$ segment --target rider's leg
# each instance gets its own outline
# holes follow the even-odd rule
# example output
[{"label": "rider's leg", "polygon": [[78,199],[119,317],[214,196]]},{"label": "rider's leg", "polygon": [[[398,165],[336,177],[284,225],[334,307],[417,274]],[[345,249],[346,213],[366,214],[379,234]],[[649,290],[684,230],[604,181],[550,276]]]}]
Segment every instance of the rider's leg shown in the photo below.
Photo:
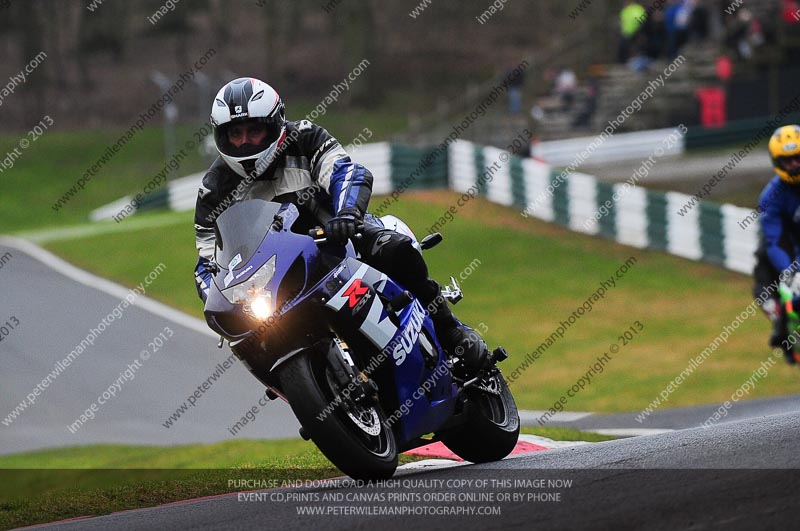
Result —
[{"label": "rider's leg", "polygon": [[427,266],[421,254],[414,246],[410,237],[372,222],[367,217],[361,239],[353,242],[365,262],[390,276],[407,289],[422,302],[431,316],[437,335],[443,348],[450,354],[463,359],[465,367],[470,374],[480,370],[488,357],[488,350],[484,342],[475,331],[466,327],[455,318],[441,292],[441,286],[430,278]]},{"label": "rider's leg", "polygon": [[772,323],[772,331],[769,340],[769,345],[773,347],[780,347],[783,341],[786,337],[786,325],[785,312],[782,308],[778,299],[774,298],[769,298],[761,307],[765,314]]},{"label": "rider's leg", "polygon": [[753,274],[754,279],[753,296],[757,299],[762,299],[765,292],[772,295],[762,303],[761,308],[772,324],[772,331],[769,340],[769,345],[773,347],[780,347],[782,342],[786,337],[786,331],[785,312],[782,307],[779,296],[775,289],[779,275],[772,266],[766,253],[763,244],[756,253],[756,264]]}]

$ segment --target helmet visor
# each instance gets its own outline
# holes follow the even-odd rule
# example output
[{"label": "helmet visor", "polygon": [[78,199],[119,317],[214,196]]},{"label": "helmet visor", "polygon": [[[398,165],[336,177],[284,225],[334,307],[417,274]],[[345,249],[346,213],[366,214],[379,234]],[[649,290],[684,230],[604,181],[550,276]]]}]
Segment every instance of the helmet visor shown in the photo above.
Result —
[{"label": "helmet visor", "polygon": [[796,155],[779,157],[776,160],[778,167],[784,171],[788,174],[792,176],[796,176],[800,175],[800,154]]},{"label": "helmet visor", "polygon": [[215,139],[217,146],[222,153],[228,156],[239,158],[256,156],[278,140],[283,125],[282,120],[275,118],[250,118],[245,120],[222,124],[215,129]]}]

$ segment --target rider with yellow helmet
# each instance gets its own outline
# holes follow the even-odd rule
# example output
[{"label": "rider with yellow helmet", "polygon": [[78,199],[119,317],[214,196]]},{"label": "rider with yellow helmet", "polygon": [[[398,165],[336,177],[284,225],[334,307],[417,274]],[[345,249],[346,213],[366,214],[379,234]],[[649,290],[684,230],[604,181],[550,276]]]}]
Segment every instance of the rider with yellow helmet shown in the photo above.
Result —
[{"label": "rider with yellow helmet", "polygon": [[[780,278],[792,289],[796,296],[800,296],[800,276],[794,260],[800,256],[800,125],[786,125],[777,129],[770,139],[768,148],[776,176],[771,179],[760,196],[758,209],[761,214],[761,241],[756,255],[757,261],[754,273],[755,283],[754,293],[757,298],[770,285]],[[762,308],[773,323],[773,329],[769,342],[770,346],[783,347],[788,363],[795,363],[786,344],[786,329],[785,314],[776,291],[773,286],[771,298],[764,302]]]},{"label": "rider with yellow helmet", "polygon": [[768,147],[770,156],[776,173],[780,179],[791,185],[800,184],[800,126],[796,125],[788,125],[779,128],[775,131],[770,139]]}]

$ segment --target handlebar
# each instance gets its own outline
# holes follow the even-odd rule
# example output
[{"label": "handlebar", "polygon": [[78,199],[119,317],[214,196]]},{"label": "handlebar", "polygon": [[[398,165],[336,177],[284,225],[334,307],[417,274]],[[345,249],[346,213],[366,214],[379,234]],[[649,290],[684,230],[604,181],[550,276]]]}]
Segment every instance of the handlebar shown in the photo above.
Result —
[{"label": "handlebar", "polygon": [[[325,231],[323,227],[317,227],[308,231],[308,235],[314,239],[314,242],[318,244],[327,242],[327,236],[325,235]],[[358,232],[352,238],[357,240],[362,238],[363,223],[359,223],[358,228]]]}]

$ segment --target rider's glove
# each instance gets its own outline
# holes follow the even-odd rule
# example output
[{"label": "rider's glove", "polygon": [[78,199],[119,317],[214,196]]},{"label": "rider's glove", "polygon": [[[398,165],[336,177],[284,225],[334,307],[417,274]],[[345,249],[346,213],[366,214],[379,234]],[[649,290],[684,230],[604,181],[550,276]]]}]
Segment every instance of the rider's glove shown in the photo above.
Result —
[{"label": "rider's glove", "polygon": [[325,231],[328,242],[341,246],[346,245],[349,239],[356,235],[361,224],[362,215],[358,209],[353,208],[351,209],[344,209],[339,212],[337,216],[330,219],[326,224]]}]

